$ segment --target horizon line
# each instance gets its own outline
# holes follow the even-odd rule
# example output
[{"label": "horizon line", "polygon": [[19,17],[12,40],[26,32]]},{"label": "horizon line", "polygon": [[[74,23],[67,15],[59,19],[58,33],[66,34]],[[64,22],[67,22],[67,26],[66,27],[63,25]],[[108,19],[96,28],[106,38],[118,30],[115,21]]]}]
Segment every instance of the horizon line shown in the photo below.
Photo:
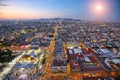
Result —
[{"label": "horizon line", "polygon": [[49,18],[11,18],[13,19],[7,18],[3,19],[1,18],[0,20],[33,20],[46,19],[56,19],[54,18],[63,19],[71,19],[76,20],[87,21],[100,22],[120,22],[119,20],[115,21],[116,20],[96,20],[98,21],[94,20],[90,20],[82,19],[74,18],[64,17],[60,18],[62,17],[49,17],[51,18],[47,17]]}]

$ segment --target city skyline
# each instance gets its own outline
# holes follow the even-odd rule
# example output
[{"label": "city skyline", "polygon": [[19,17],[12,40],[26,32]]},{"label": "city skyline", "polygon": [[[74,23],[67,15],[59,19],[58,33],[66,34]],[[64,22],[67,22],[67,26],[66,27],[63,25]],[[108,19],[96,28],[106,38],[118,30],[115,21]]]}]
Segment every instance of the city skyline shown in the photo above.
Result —
[{"label": "city skyline", "polygon": [[[0,3],[0,19],[31,19],[48,18],[71,18],[84,20],[107,21],[120,21],[120,9],[119,11],[120,4],[119,6],[120,1],[118,0],[1,0]],[[97,7],[97,11],[96,9]]]}]

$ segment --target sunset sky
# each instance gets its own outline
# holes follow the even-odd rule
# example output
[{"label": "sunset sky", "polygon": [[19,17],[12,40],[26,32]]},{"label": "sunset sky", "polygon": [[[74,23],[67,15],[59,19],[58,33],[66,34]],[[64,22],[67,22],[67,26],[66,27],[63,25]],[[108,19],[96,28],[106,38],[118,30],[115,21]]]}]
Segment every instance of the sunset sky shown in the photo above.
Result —
[{"label": "sunset sky", "polygon": [[72,18],[84,20],[92,20],[109,21],[120,21],[120,0],[0,0],[0,19],[31,19],[48,18],[53,18],[57,17],[62,18]]}]

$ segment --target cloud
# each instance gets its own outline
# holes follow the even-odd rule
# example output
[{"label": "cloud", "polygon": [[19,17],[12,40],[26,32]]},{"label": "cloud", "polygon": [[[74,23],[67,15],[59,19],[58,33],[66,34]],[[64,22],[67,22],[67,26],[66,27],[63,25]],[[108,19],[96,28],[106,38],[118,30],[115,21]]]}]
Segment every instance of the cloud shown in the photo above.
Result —
[{"label": "cloud", "polygon": [[1,3],[0,2],[0,6],[9,6],[9,5]]},{"label": "cloud", "polygon": [[10,5],[6,4],[7,0],[0,0],[0,6],[8,6]]}]

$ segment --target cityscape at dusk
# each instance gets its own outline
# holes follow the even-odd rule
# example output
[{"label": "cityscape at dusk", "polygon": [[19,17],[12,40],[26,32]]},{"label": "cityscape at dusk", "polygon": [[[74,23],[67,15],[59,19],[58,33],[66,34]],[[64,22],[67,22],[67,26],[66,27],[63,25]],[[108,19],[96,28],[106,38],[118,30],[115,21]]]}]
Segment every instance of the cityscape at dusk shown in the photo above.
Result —
[{"label": "cityscape at dusk", "polygon": [[0,0],[0,80],[120,80],[120,0]]}]

